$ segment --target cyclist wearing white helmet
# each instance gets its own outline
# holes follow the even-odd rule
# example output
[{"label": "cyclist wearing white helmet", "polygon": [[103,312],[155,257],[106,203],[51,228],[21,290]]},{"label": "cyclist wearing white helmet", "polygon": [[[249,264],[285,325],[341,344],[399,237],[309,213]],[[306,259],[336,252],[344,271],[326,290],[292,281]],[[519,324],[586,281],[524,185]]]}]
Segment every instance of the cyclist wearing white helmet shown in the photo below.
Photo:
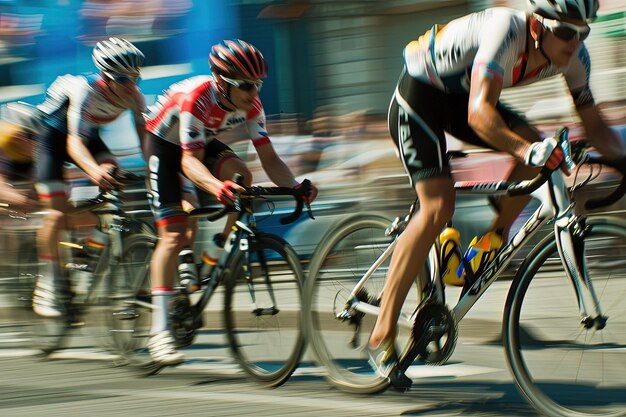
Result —
[{"label": "cyclist wearing white helmet", "polygon": [[42,114],[42,128],[37,138],[38,150],[36,165],[36,186],[40,201],[50,211],[38,236],[39,255],[45,266],[34,292],[33,305],[34,311],[43,316],[56,317],[62,315],[60,299],[60,275],[57,245],[59,231],[79,224],[95,224],[95,217],[89,213],[75,216],[65,216],[68,206],[63,175],[63,163],[72,161],[85,172],[95,184],[106,189],[118,185],[112,173],[116,163],[99,135],[99,128],[114,120],[128,109],[132,111],[137,135],[142,140],[145,130],[144,114],[145,102],[137,83],[144,56],[136,47],[126,40],[112,37],[97,43],[93,51],[92,58],[100,73],[81,75],[66,75],[58,77],[47,90],[45,100],[38,107]]},{"label": "cyclist wearing white helmet", "polygon": [[[410,386],[411,381],[396,368],[397,358],[394,347],[398,314],[411,285],[426,260],[430,247],[454,213],[455,195],[454,184],[446,154],[445,131],[465,142],[510,153],[518,163],[508,176],[511,181],[534,177],[538,167],[559,160],[553,153],[557,142],[552,138],[542,139],[541,134],[524,119],[502,105],[499,100],[503,88],[527,84],[557,75],[564,77],[588,138],[601,153],[608,157],[619,158],[625,154],[620,140],[608,126],[595,104],[589,87],[590,57],[583,42],[590,32],[588,21],[595,17],[599,3],[594,0],[528,0],[529,12],[504,8],[493,8],[459,18],[444,25],[436,25],[422,36],[408,44],[404,51],[404,67],[390,105],[388,121],[390,132],[420,201],[420,210],[410,221],[393,254],[387,283],[383,292],[381,312],[368,344],[370,361],[380,374],[390,377],[393,384],[403,388]],[[506,238],[511,225],[527,202],[528,197],[500,198],[500,212],[490,230]]]},{"label": "cyclist wearing white helmet", "polygon": [[[209,57],[212,76],[196,76],[170,86],[150,110],[147,118],[146,153],[150,178],[148,188],[157,223],[159,239],[151,263],[152,302],[159,307],[153,310],[152,335],[148,346],[153,359],[161,365],[173,365],[181,362],[184,356],[176,349],[168,328],[168,297],[172,292],[178,259],[176,255],[185,247],[191,247],[195,223],[189,221],[183,208],[195,204],[191,195],[181,185],[179,174],[184,174],[200,191],[212,194],[223,204],[232,204],[234,197],[233,191],[240,187],[230,180],[236,172],[242,174],[246,185],[252,184],[252,174],[232,149],[217,139],[220,133],[238,126],[244,126],[270,179],[281,187],[299,187],[292,173],[276,153],[266,130],[265,114],[259,95],[267,70],[267,64],[261,52],[254,46],[240,39],[225,40],[212,47]],[[227,223],[223,233],[215,236],[212,245],[221,246],[233,223],[232,218]],[[191,269],[196,266],[189,262]]]}]

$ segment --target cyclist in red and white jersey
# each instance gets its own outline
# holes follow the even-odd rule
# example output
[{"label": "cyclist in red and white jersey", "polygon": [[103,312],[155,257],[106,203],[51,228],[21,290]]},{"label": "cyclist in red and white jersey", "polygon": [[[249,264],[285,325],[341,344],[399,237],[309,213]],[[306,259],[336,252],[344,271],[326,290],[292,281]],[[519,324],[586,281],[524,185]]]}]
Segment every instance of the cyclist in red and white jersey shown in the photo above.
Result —
[{"label": "cyclist in red and white jersey", "polygon": [[[393,384],[403,388],[410,386],[411,381],[396,368],[397,358],[394,347],[398,314],[411,285],[425,261],[432,243],[453,215],[455,199],[454,184],[446,154],[445,131],[465,142],[507,152],[516,158],[517,164],[509,175],[511,181],[534,177],[538,167],[558,161],[555,138],[542,139],[540,133],[526,121],[499,102],[502,89],[526,84],[557,75],[563,75],[588,138],[601,153],[608,157],[619,158],[625,154],[623,144],[602,118],[589,87],[590,58],[583,41],[591,30],[586,22],[596,16],[598,0],[529,0],[529,13],[503,8],[492,8],[454,20],[443,26],[436,25],[424,35],[408,44],[404,51],[405,65],[391,102],[388,120],[390,132],[420,201],[420,210],[410,221],[393,254],[388,279],[383,293],[380,315],[369,340],[368,349],[370,361],[380,374],[389,378]],[[499,203],[501,210],[492,227],[492,231],[501,231],[505,238],[514,220],[528,202],[528,198],[501,198]]]},{"label": "cyclist in red and white jersey", "polygon": [[[37,282],[33,298],[33,307],[36,313],[49,317],[57,317],[63,314],[61,298],[65,293],[58,261],[58,232],[78,225],[97,224],[91,212],[67,217],[68,201],[63,173],[64,162],[73,162],[85,172],[95,184],[106,189],[119,185],[112,173],[117,164],[99,135],[99,129],[128,110],[132,110],[136,131],[141,139],[144,134],[144,123],[145,102],[137,83],[144,60],[144,54],[128,41],[117,38],[110,38],[96,43],[92,54],[93,62],[101,72],[84,75],[66,75],[58,77],[47,90],[44,102],[37,106],[41,114],[43,126],[37,137],[36,186],[40,201],[48,211],[43,226],[38,234],[39,255],[44,264],[41,278]],[[94,230],[95,239],[105,237]]]},{"label": "cyclist in red and white jersey", "polygon": [[[234,201],[234,191],[241,188],[230,180],[236,172],[243,175],[245,185],[252,185],[252,176],[245,164],[229,147],[217,139],[219,133],[241,125],[245,126],[264,168],[271,180],[279,186],[300,187],[291,171],[276,153],[267,133],[265,115],[259,96],[262,80],[267,74],[266,61],[259,50],[245,41],[234,39],[224,41],[212,47],[209,58],[212,75],[194,77],[172,85],[150,110],[147,117],[146,156],[149,172],[148,188],[156,219],[159,237],[151,262],[152,300],[157,307],[153,313],[151,336],[148,347],[154,361],[162,365],[174,365],[183,361],[183,355],[177,351],[168,326],[168,300],[173,288],[179,252],[191,244],[193,224],[189,222],[183,207],[183,189],[178,173],[184,174],[196,187],[217,197],[220,202],[227,205]],[[223,241],[233,223],[232,216],[227,223],[223,233],[213,240]],[[316,189],[312,190],[309,201],[315,199]]]}]

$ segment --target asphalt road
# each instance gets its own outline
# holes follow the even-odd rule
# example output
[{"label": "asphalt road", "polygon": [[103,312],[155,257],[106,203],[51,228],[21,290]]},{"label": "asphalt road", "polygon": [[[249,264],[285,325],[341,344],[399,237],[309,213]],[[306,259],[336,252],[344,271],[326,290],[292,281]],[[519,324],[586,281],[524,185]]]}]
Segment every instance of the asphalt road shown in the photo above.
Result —
[{"label": "asphalt road", "polygon": [[[245,376],[231,358],[224,333],[219,330],[202,330],[194,345],[183,350],[187,358],[185,363],[150,377],[140,376],[132,367],[120,366],[119,358],[100,349],[91,334],[78,330],[73,334],[69,348],[44,358],[29,346],[28,320],[22,321],[25,326],[15,326],[21,320],[3,320],[4,326],[0,335],[0,416],[134,416],[324,416],[509,416],[516,417],[537,415],[516,390],[505,361],[500,332],[503,305],[510,281],[495,283],[461,323],[457,347],[448,364],[438,367],[423,365],[412,366],[408,372],[415,385],[406,394],[389,390],[381,395],[365,396],[347,394],[338,390],[325,380],[323,368],[317,366],[308,351],[301,366],[286,384],[276,389],[265,388]],[[558,388],[565,393],[580,387],[576,384],[564,384]],[[553,306],[548,302],[536,306],[538,313],[549,311]],[[624,348],[617,346],[606,357],[615,357]],[[578,357],[566,356],[564,361],[574,361]],[[558,367],[566,372],[571,366]]]},{"label": "asphalt road", "polygon": [[231,360],[224,333],[214,331],[203,331],[193,346],[184,350],[188,360],[182,366],[166,369],[157,375],[145,378],[126,366],[116,366],[117,358],[91,345],[96,344],[91,336],[79,330],[72,335],[71,348],[43,358],[30,347],[26,321],[23,328],[13,326],[11,333],[6,327],[0,347],[0,416],[179,416],[321,416],[384,416],[407,415],[434,416],[472,415],[481,416],[527,416],[536,415],[517,392],[505,364],[499,337],[499,323],[503,292],[495,290],[483,300],[488,312],[477,310],[474,317],[468,317],[461,328],[458,347],[449,364],[441,367],[415,366],[409,370],[416,384],[407,394],[391,391],[375,396],[362,396],[346,394],[331,386],[324,378],[324,370],[314,363],[308,351],[304,362],[286,384],[276,389],[268,389],[247,378]]}]

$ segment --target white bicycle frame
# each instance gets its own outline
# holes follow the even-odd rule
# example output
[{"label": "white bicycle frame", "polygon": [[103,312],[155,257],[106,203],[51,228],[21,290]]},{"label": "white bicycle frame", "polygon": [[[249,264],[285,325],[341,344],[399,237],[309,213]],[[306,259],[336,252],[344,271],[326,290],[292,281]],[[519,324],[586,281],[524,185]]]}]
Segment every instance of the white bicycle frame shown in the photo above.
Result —
[{"label": "white bicycle frame", "polygon": [[[574,212],[574,205],[571,201],[562,171],[557,170],[552,172],[547,181],[531,194],[541,202],[540,206],[530,217],[510,241],[489,264],[454,307],[453,311],[456,322],[460,322],[476,302],[505,269],[514,256],[547,221],[553,220],[559,256],[567,274],[573,285],[576,292],[582,323],[590,317],[588,313],[592,308],[594,319],[602,316],[600,305],[590,280],[581,249],[575,243],[585,226]],[[359,300],[357,295],[374,272],[392,253],[397,243],[399,234],[362,277],[351,292],[349,305],[345,309],[352,309],[368,314],[378,315],[381,308]],[[437,248],[434,244],[428,258],[429,278],[433,286],[433,295],[438,302],[444,303],[444,287],[439,270],[440,261]],[[460,191],[493,195],[506,194],[507,186],[504,182],[486,183],[457,182],[454,187]],[[413,328],[413,315],[401,314],[398,321],[399,326]],[[569,147],[565,146],[564,153],[569,165]],[[528,181],[519,183],[524,185]],[[434,297],[425,298],[431,300]]]}]

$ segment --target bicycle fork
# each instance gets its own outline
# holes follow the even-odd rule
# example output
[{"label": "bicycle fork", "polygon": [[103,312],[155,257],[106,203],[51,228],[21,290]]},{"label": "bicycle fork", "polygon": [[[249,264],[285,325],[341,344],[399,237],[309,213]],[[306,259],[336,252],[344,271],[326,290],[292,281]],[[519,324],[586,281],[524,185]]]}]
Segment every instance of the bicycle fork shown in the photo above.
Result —
[{"label": "bicycle fork", "polygon": [[608,317],[602,313],[599,301],[590,278],[584,256],[585,252],[585,243],[584,238],[588,230],[584,220],[574,216],[567,216],[556,220],[554,228],[558,251],[565,271],[575,290],[577,298],[581,323],[587,329],[594,328],[599,331],[605,327]]},{"label": "bicycle fork", "polygon": [[541,187],[533,194],[544,204],[546,211],[552,211],[555,217],[554,224],[554,231],[559,257],[567,275],[571,282],[576,293],[581,321],[583,328],[601,330],[606,326],[607,317],[602,314],[599,301],[594,290],[584,258],[585,250],[585,243],[584,238],[589,230],[584,221],[573,213],[574,207],[569,197],[568,189],[561,171],[555,171],[546,185]]},{"label": "bicycle fork", "polygon": [[[274,316],[280,311],[276,306],[276,300],[272,284],[270,278],[270,273],[262,246],[255,251],[258,260],[267,290],[269,296],[271,301],[271,307],[258,307],[257,302],[256,291],[251,272],[252,270],[250,258],[250,247],[257,247],[254,241],[254,236],[251,230],[248,230],[249,233],[241,237],[239,244],[239,248],[244,255],[243,270],[245,280],[251,300],[255,307],[251,312],[256,316]],[[252,239],[252,246],[250,243]]]}]

